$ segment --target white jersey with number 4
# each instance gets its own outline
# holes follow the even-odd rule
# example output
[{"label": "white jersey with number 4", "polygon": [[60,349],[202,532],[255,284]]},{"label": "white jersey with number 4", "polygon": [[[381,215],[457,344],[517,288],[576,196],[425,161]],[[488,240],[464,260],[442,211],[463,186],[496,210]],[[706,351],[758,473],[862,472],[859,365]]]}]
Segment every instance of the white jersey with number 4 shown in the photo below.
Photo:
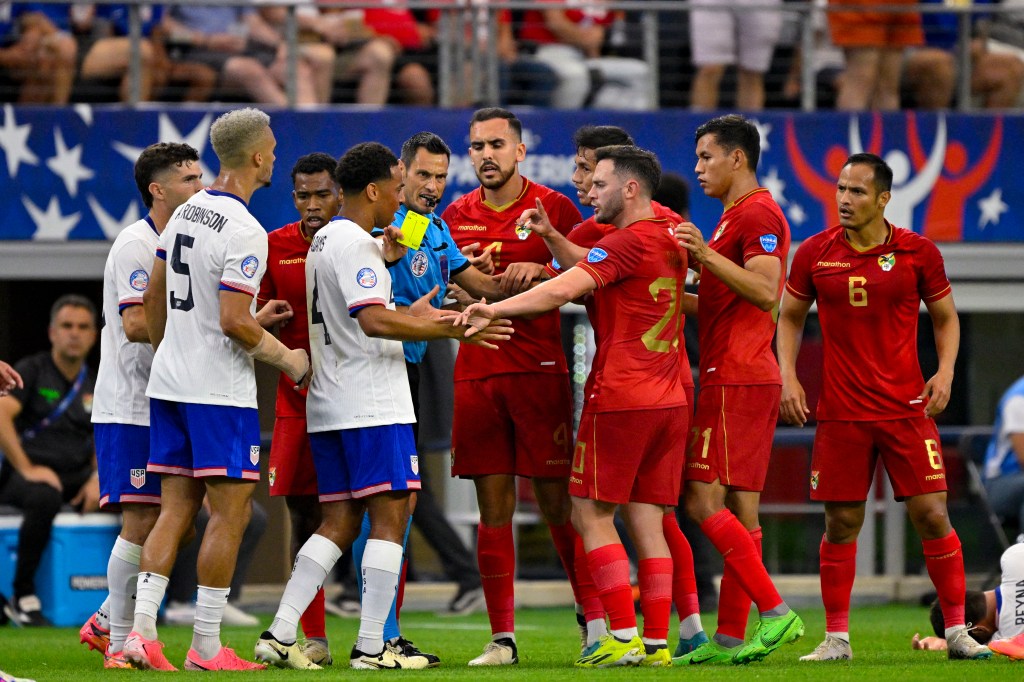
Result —
[{"label": "white jersey with number 4", "polygon": [[306,403],[308,432],[317,432],[394,424],[410,424],[415,421],[402,344],[395,340],[371,338],[363,332],[355,316],[363,308],[374,305],[395,309],[391,277],[385,266],[379,242],[355,223],[342,219],[333,221],[318,231],[310,247],[306,262],[306,286],[313,376]]},{"label": "white jersey with number 4", "polygon": [[255,313],[256,297],[266,266],[268,244],[266,232],[238,196],[205,188],[176,209],[161,237],[156,256],[166,260],[167,321],[164,337],[155,355],[147,396],[170,401],[256,408],[256,388],[253,362],[244,349],[225,335],[220,326],[220,290],[243,292],[252,296],[251,312]]},{"label": "white jersey with number 4", "polygon": [[95,388],[92,415],[92,423],[111,423],[149,426],[149,399],[145,396],[153,358],[153,350],[149,343],[129,341],[123,328],[121,313],[128,307],[142,305],[144,292],[147,288],[159,237],[153,221],[148,216],[123,229],[113,243],[105,264],[104,272],[100,363]]}]

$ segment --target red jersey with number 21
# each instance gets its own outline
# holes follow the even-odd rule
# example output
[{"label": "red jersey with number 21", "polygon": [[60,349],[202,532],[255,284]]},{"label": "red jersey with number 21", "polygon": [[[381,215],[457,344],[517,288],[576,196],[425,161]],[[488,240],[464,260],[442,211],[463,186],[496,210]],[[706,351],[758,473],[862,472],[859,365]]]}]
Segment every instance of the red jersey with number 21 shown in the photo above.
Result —
[{"label": "red jersey with number 21", "polygon": [[917,353],[917,330],[921,302],[934,302],[952,293],[939,249],[931,241],[907,229],[887,225],[891,231],[886,242],[862,253],[851,247],[841,226],[832,227],[804,241],[796,253],[786,291],[802,301],[816,301],[824,345],[823,372],[824,380],[816,413],[817,420],[880,421],[923,416],[925,404],[917,400],[924,386]]},{"label": "red jersey with number 21", "polygon": [[[503,273],[509,263],[530,262],[545,264],[550,260],[550,253],[541,237],[531,232],[525,233],[522,239],[516,231],[516,223],[524,210],[535,207],[535,199],[540,199],[553,226],[562,234],[566,234],[582,219],[579,211],[566,196],[523,178],[523,188],[515,200],[504,206],[495,206],[484,199],[482,188],[462,196],[452,203],[442,214],[459,248],[477,242],[491,253],[497,275]],[[555,310],[531,320],[519,319],[514,321],[515,334],[496,351],[464,344],[460,347],[455,368],[455,380],[480,379],[496,375],[512,373],[568,373],[561,341],[559,310]]]},{"label": "red jersey with number 21", "polygon": [[[698,287],[698,335],[700,350],[700,385],[781,385],[781,377],[772,346],[776,323],[777,309],[767,313],[740,297],[708,269],[704,267]],[[789,226],[781,210],[766,188],[757,188],[731,204],[724,212],[707,245],[742,268],[752,257],[768,256],[780,259],[782,266],[777,290],[780,297],[784,285],[790,238]]]},{"label": "red jersey with number 21", "polygon": [[593,306],[597,314],[593,318],[597,348],[585,399],[588,410],[598,412],[667,408],[687,404],[682,375],[685,366],[681,362],[683,316],[679,304],[684,292],[687,258],[671,234],[675,223],[657,218],[635,222],[602,238],[577,265],[595,279],[599,288],[594,291]]}]

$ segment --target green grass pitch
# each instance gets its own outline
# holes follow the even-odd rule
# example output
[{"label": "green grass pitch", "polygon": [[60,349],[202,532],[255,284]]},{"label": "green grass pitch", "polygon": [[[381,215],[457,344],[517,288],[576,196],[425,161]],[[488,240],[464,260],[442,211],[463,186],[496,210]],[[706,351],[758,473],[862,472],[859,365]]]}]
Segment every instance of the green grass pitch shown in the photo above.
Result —
[{"label": "green grass pitch", "polygon": [[[356,635],[357,621],[328,617],[328,631],[337,664],[323,671],[269,671],[245,674],[267,680],[328,678],[369,679],[373,676],[421,677],[432,680],[538,680],[545,682],[591,678],[641,680],[670,677],[723,680],[825,680],[829,682],[876,680],[910,681],[915,680],[967,680],[972,681],[1019,680],[1024,676],[1024,663],[996,657],[989,661],[949,662],[942,653],[912,651],[909,644],[912,634],[928,629],[926,609],[908,606],[858,607],[852,614],[853,662],[811,664],[798,662],[797,657],[812,650],[823,637],[824,617],[821,608],[800,610],[808,629],[803,640],[781,649],[764,661],[741,667],[646,669],[576,670],[571,666],[579,645],[575,619],[567,609],[543,609],[519,610],[517,621],[521,662],[518,666],[486,669],[466,667],[466,661],[479,654],[490,635],[484,614],[453,618],[424,613],[403,614],[403,633],[424,649],[442,657],[442,666],[434,670],[390,672],[378,671],[354,671],[347,668],[347,655]],[[0,629],[0,670],[42,682],[87,682],[103,680],[166,680],[166,673],[102,669],[102,657],[79,644],[77,629],[16,629],[8,626]],[[182,663],[192,635],[189,627],[162,627],[160,633],[170,660],[177,666]],[[250,658],[259,629],[224,628],[223,640],[246,658]],[[243,673],[207,673],[237,680]],[[714,627],[714,615],[704,615],[705,626]],[[675,645],[675,624],[670,630],[670,647]],[[271,616],[260,615],[267,624]],[[192,677],[200,673],[178,673]]]}]

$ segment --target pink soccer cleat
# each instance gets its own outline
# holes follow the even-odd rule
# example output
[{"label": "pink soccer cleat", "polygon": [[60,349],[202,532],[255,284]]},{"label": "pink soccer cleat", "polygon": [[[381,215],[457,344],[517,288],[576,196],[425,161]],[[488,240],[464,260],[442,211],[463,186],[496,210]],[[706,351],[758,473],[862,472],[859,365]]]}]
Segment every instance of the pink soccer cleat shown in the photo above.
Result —
[{"label": "pink soccer cleat", "polygon": [[90,650],[95,650],[103,654],[106,650],[109,644],[110,634],[109,630],[104,629],[97,623],[95,612],[80,629],[80,643],[88,645]]},{"label": "pink soccer cleat", "polygon": [[239,657],[232,648],[222,647],[215,657],[209,660],[204,660],[194,648],[190,648],[183,666],[185,670],[196,671],[207,671],[224,670],[243,671],[264,670],[267,666],[245,660]]},{"label": "pink soccer cleat", "polygon": [[124,656],[124,652],[122,651],[111,654],[108,648],[104,654],[104,669],[133,669],[134,667]]},{"label": "pink soccer cleat", "polygon": [[132,631],[125,642],[123,650],[124,658],[137,668],[148,670],[169,671],[177,671],[177,668],[172,665],[163,654],[164,643],[154,640],[150,640],[145,638],[136,631]]}]

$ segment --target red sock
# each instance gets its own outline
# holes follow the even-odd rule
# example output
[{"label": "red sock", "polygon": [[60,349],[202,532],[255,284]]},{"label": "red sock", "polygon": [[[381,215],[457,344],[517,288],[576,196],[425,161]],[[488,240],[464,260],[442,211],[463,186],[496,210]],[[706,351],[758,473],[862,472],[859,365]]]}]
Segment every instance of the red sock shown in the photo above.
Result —
[{"label": "red sock", "polygon": [[674,512],[664,514],[663,520],[663,529],[665,538],[669,548],[673,564],[672,597],[680,620],[699,612],[698,598],[694,571],[692,550],[688,541],[680,529]]},{"label": "red sock", "polygon": [[[721,583],[719,603],[719,616],[717,630],[721,634],[744,640],[752,601],[734,575],[735,567],[726,564]],[[759,527],[749,531],[758,559],[762,557],[762,529]]]},{"label": "red sock", "polygon": [[590,571],[586,554],[581,537],[577,534],[574,544],[574,566],[576,577],[578,602],[582,606],[584,617],[587,622],[604,618],[605,613],[598,591]]},{"label": "red sock", "polygon": [[748,532],[729,509],[724,509],[704,521],[701,528],[725,559],[726,572],[732,564],[734,579],[757,606],[760,613],[777,607],[783,603],[762,562],[752,535],[760,529]]},{"label": "red sock", "polygon": [[851,596],[856,572],[856,542],[845,544],[832,544],[823,536],[820,546],[820,579],[822,598],[826,613],[826,632],[849,632],[849,613]]},{"label": "red sock", "polygon": [[322,586],[316,594],[313,600],[308,606],[305,611],[300,617],[302,630],[306,638],[326,638],[325,619],[325,595]]},{"label": "red sock", "polygon": [[582,604],[578,582],[575,569],[576,541],[578,534],[570,521],[560,526],[548,525],[555,548],[568,577],[576,602]]},{"label": "red sock", "polygon": [[954,529],[949,534],[942,538],[922,541],[927,571],[936,589],[946,628],[964,625],[965,578],[961,543]]},{"label": "red sock", "polygon": [[643,636],[648,639],[665,640],[667,636],[672,604],[673,578],[673,559],[670,557],[639,560],[638,572],[641,607],[644,621]]},{"label": "red sock", "polygon": [[404,600],[404,595],[406,583],[407,571],[407,567],[408,563],[407,559],[403,556],[400,576],[397,589],[395,607],[396,605],[396,621],[400,621],[400,615]]},{"label": "red sock", "polygon": [[514,608],[515,551],[511,524],[494,528],[485,526],[481,523],[478,527],[477,555],[483,589],[492,633],[507,632],[514,632],[515,615]]},{"label": "red sock", "polygon": [[618,630],[636,627],[637,624],[632,595],[632,590],[629,580],[629,562],[624,547],[619,543],[612,543],[587,552],[587,562],[605,612],[608,616],[611,629]]}]

